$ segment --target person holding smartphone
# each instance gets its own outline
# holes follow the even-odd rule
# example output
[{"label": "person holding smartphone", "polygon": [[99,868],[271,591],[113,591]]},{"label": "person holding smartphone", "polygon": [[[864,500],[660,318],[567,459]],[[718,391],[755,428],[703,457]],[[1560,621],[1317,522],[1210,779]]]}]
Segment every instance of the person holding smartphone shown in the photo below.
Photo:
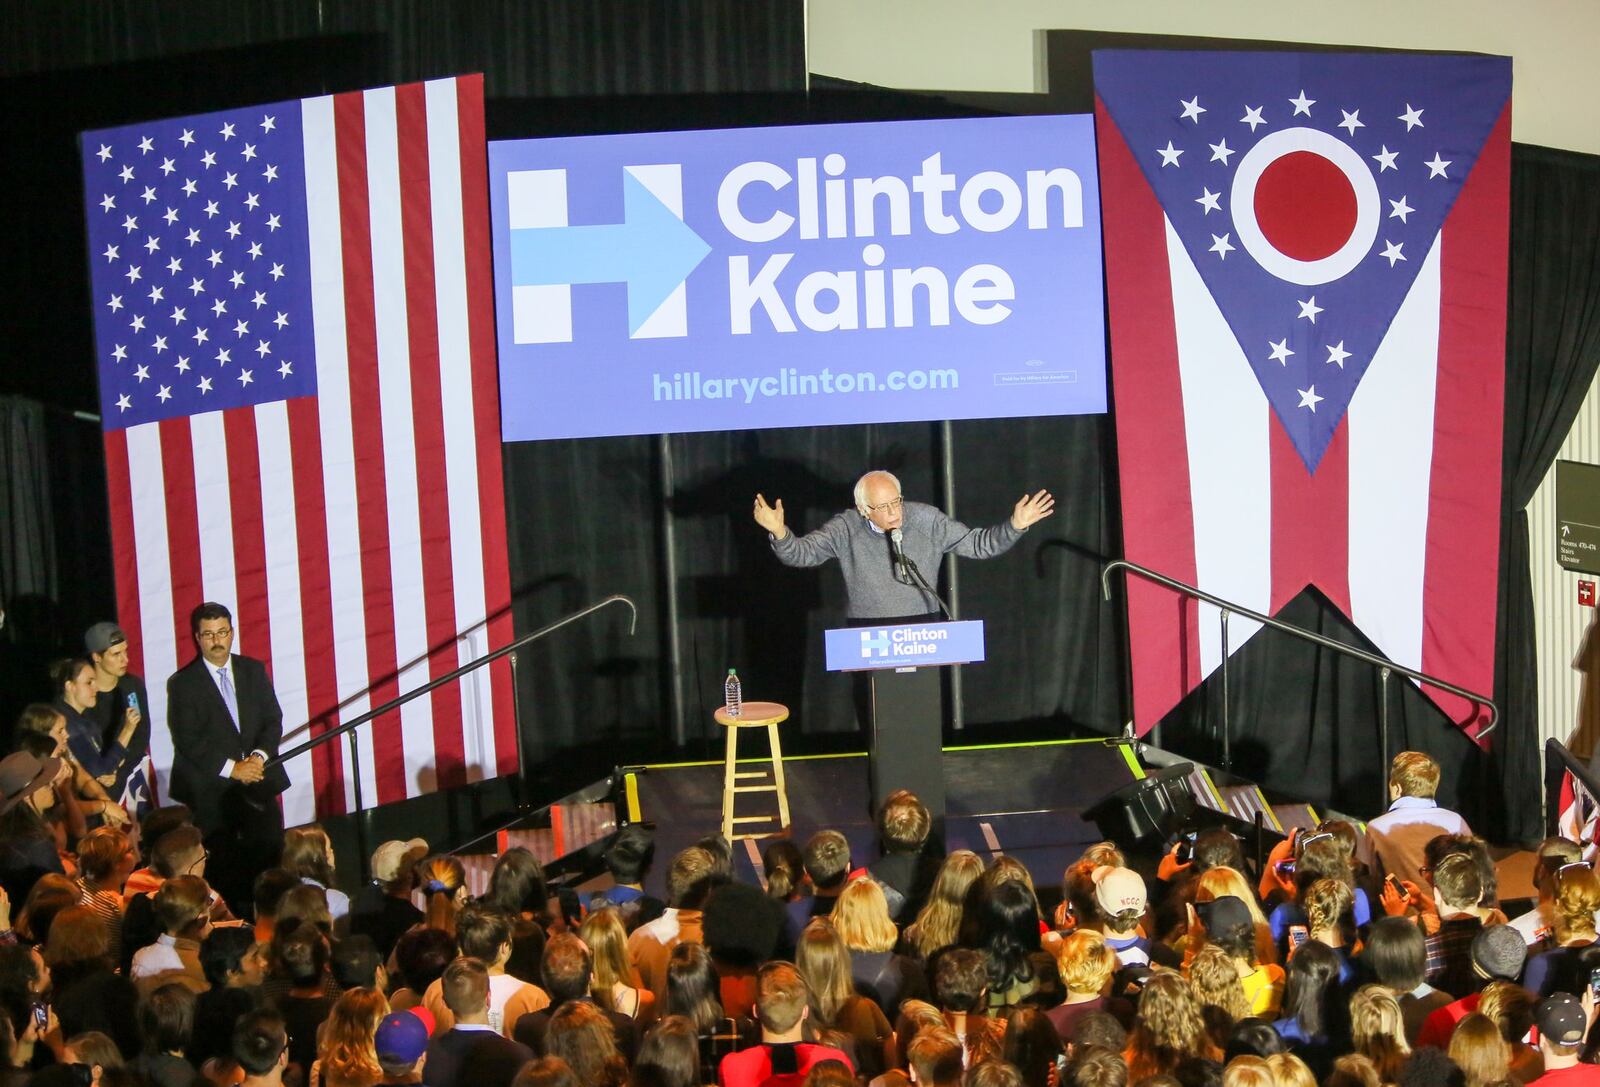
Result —
[{"label": "person holding smartphone", "polygon": [[98,695],[87,712],[97,727],[100,744],[107,744],[126,733],[126,739],[122,740],[123,756],[119,764],[109,775],[113,780],[100,779],[113,796],[121,796],[131,773],[142,764],[148,752],[152,723],[149,717],[150,700],[144,678],[130,670],[130,644],[124,630],[114,622],[98,622],[88,628],[84,636],[85,650],[93,667],[93,683]]}]

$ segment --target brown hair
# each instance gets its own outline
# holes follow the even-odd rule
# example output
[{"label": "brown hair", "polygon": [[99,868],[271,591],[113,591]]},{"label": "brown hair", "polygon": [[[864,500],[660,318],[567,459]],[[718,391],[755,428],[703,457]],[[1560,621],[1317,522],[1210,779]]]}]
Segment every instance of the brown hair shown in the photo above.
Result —
[{"label": "brown hair", "polygon": [[301,827],[291,828],[285,831],[280,863],[280,867],[291,872],[300,878],[313,880],[325,887],[333,886],[335,876],[330,858],[331,846],[327,832],[318,824],[313,823]]},{"label": "brown hair", "polygon": [[878,826],[880,837],[888,851],[914,853],[922,848],[931,830],[931,817],[928,809],[915,794],[904,788],[894,792],[885,800],[879,816]]},{"label": "brown hair", "polygon": [[827,918],[818,917],[811,920],[798,940],[795,953],[795,967],[807,985],[814,1026],[832,1029],[842,1008],[854,995],[850,953]]},{"label": "brown hair", "polygon": [[1004,1059],[989,1058],[978,1061],[970,1066],[962,1078],[962,1087],[1024,1087],[1024,1080],[1021,1071],[1015,1066]]},{"label": "brown hair", "polygon": [[1394,756],[1391,762],[1388,782],[1391,787],[1399,786],[1401,796],[1431,798],[1435,796],[1440,778],[1440,767],[1426,754],[1414,751],[1404,751]]},{"label": "brown hair", "polygon": [[1182,975],[1168,969],[1157,969],[1145,984],[1125,1052],[1130,1081],[1137,1082],[1151,1076],[1169,1072],[1188,1057],[1214,1057],[1215,1052],[1207,1033],[1199,1001]]},{"label": "brown hair", "polygon": [[477,1014],[486,1008],[489,997],[489,978],[486,966],[479,960],[463,956],[456,959],[446,968],[441,980],[442,995],[447,1008],[458,1018]]},{"label": "brown hair", "polygon": [[1473,1012],[1464,1017],[1457,1025],[1449,1043],[1448,1055],[1461,1069],[1465,1076],[1465,1087],[1487,1087],[1509,1079],[1511,1050],[1495,1022],[1483,1014]]},{"label": "brown hair", "polygon": [[1314,932],[1338,929],[1344,920],[1353,911],[1354,899],[1351,888],[1337,879],[1324,878],[1313,882],[1305,891],[1302,904],[1307,917],[1310,930]]},{"label": "brown hair", "polygon": [[78,841],[77,853],[80,869],[88,880],[99,882],[111,876],[129,853],[130,841],[126,833],[116,827],[102,826],[91,831]]},{"label": "brown hair", "polygon": [[1068,992],[1101,994],[1118,968],[1118,959],[1114,951],[1107,946],[1102,935],[1092,930],[1080,929],[1064,937],[1057,950],[1057,961],[1061,979]]},{"label": "brown hair", "polygon": [[156,917],[167,933],[177,935],[208,912],[211,890],[204,880],[197,876],[184,875],[171,878],[164,882],[154,895],[153,904]]},{"label": "brown hair", "polygon": [[532,1060],[523,1065],[511,1083],[511,1087],[586,1087],[579,1079],[567,1062],[557,1057],[547,1055]]},{"label": "brown hair", "polygon": [[962,1074],[963,1054],[961,1042],[949,1028],[931,1028],[920,1031],[907,1047],[906,1056],[917,1083],[926,1087],[959,1083]]},{"label": "brown hair", "polygon": [[385,1075],[376,1052],[374,1038],[378,1025],[389,1010],[388,1001],[376,988],[354,988],[344,992],[334,1004],[318,1035],[317,1051],[322,1070],[322,1082],[330,1087],[365,1087],[382,1081]]},{"label": "brown hair", "polygon": [[973,851],[956,850],[946,857],[936,876],[927,901],[906,933],[906,940],[925,961],[936,952],[957,942],[964,904],[969,888],[983,872],[983,862]]},{"label": "brown hair", "polygon": [[1324,1081],[1324,1087],[1381,1087],[1382,1081],[1376,1067],[1371,1059],[1361,1054],[1348,1054],[1335,1060],[1332,1070]]},{"label": "brown hair", "polygon": [[839,895],[831,912],[831,919],[840,939],[850,950],[874,953],[892,950],[898,939],[898,932],[888,912],[887,902],[881,887],[873,880],[864,878],[851,882]]},{"label": "brown hair", "polygon": [[783,1033],[793,1028],[800,1019],[807,1004],[808,993],[805,981],[793,965],[785,962],[771,962],[762,967],[757,976],[757,995],[756,1004],[757,1016],[763,1028],[774,1033]]},{"label": "brown hair", "polygon": [[180,874],[180,868],[191,867],[197,854],[204,850],[202,832],[191,823],[183,823],[164,834],[156,841],[152,850],[151,865],[163,878],[170,879]]},{"label": "brown hair", "polygon": [[546,1054],[565,1060],[584,1087],[620,1087],[627,1078],[627,1066],[617,1049],[610,1020],[598,1006],[585,1001],[566,1001],[549,1018],[545,1039]]},{"label": "brown hair", "polygon": [[1596,929],[1594,919],[1595,911],[1600,908],[1600,879],[1592,869],[1586,866],[1568,866],[1560,869],[1556,874],[1554,899],[1556,936],[1563,941],[1573,937],[1594,936]]},{"label": "brown hair", "polygon": [[1461,908],[1477,906],[1482,896],[1482,883],[1476,863],[1469,855],[1457,853],[1447,856],[1436,865],[1432,872],[1432,884],[1445,904]]},{"label": "brown hair", "polygon": [[761,855],[767,895],[780,902],[786,902],[798,894],[804,878],[803,858],[800,849],[788,840],[777,840],[768,845]]},{"label": "brown hair", "polygon": [[495,962],[502,948],[512,941],[512,919],[503,911],[493,906],[479,902],[466,904],[457,915],[457,942],[462,955],[483,960],[486,964]]},{"label": "brown hair", "polygon": [[696,909],[702,904],[711,887],[712,880],[717,868],[717,861],[710,851],[698,846],[692,846],[681,851],[672,858],[666,877],[666,886],[669,905],[676,908]]},{"label": "brown hair", "polygon": [[325,888],[302,883],[290,888],[279,897],[274,914],[274,933],[288,933],[299,927],[306,926],[314,927],[326,934],[331,934],[333,925]]},{"label": "brown hair", "polygon": [[1062,1080],[1066,1087],[1128,1087],[1128,1071],[1126,1062],[1120,1052],[1108,1046],[1092,1044],[1073,1044],[1072,1059]]},{"label": "brown hair", "polygon": [[106,924],[93,909],[85,905],[67,907],[57,913],[50,926],[49,935],[43,953],[46,962],[52,967],[73,963],[104,959],[109,952],[110,940]]},{"label": "brown hair", "polygon": [[821,889],[831,889],[840,885],[848,875],[850,866],[850,851],[847,839],[840,832],[833,830],[822,830],[812,835],[803,849],[803,864],[815,887]]},{"label": "brown hair", "polygon": [[1251,1013],[1250,1001],[1246,995],[1233,958],[1216,944],[1206,944],[1195,956],[1190,966],[1189,981],[1196,997],[1201,1004],[1219,1008],[1235,1021],[1248,1017]]}]

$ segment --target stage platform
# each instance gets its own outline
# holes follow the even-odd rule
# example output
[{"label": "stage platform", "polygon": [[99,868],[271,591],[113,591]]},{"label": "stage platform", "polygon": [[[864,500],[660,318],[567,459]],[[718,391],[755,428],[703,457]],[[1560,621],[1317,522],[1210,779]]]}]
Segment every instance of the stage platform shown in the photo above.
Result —
[{"label": "stage platform", "polygon": [[[1102,839],[1097,829],[1082,813],[1115,790],[1144,776],[1129,746],[1098,739],[1077,739],[1035,743],[944,747],[942,754],[947,795],[946,844],[948,849],[970,849],[987,860],[1003,852],[1024,862],[1040,884],[1051,885],[1087,845]],[[856,863],[867,863],[879,854],[869,802],[866,753],[786,757],[784,761],[791,818],[790,838],[800,846],[817,829],[834,828],[847,835]],[[649,821],[657,826],[657,857],[665,858],[720,828],[723,764],[720,760],[624,768],[629,821]],[[741,877],[760,882],[760,852],[768,840],[737,841],[734,861]],[[776,810],[769,794],[754,794],[750,811]],[[748,760],[763,767],[766,760]]]}]

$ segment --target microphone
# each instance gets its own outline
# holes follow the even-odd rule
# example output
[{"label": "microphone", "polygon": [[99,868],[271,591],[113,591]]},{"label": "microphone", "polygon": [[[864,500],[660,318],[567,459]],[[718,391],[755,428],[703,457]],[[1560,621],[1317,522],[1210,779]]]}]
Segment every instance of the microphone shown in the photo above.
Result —
[{"label": "microphone", "polygon": [[907,560],[902,549],[903,534],[901,529],[897,527],[889,531],[889,539],[897,577],[903,581],[909,581],[910,575],[906,568]]}]

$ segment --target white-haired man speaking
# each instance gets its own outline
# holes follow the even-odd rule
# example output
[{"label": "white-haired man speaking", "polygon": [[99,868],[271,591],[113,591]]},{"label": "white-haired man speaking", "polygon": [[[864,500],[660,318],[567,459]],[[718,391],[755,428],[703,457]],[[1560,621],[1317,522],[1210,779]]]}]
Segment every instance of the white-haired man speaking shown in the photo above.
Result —
[{"label": "white-haired man speaking", "polygon": [[818,566],[833,558],[839,561],[845,580],[851,619],[879,619],[923,617],[938,611],[938,601],[897,566],[890,536],[899,529],[902,552],[935,585],[939,561],[949,552],[965,558],[989,559],[1009,550],[1027,529],[1053,513],[1053,497],[1045,490],[1019,498],[1008,520],[992,527],[973,530],[929,504],[904,501],[899,480],[888,471],[872,470],[860,477],[854,488],[855,510],[839,513],[814,532],[798,537],[787,528],[782,500],[769,505],[762,494],[755,497],[754,520],[770,534],[772,550],[783,564],[796,567]]}]

